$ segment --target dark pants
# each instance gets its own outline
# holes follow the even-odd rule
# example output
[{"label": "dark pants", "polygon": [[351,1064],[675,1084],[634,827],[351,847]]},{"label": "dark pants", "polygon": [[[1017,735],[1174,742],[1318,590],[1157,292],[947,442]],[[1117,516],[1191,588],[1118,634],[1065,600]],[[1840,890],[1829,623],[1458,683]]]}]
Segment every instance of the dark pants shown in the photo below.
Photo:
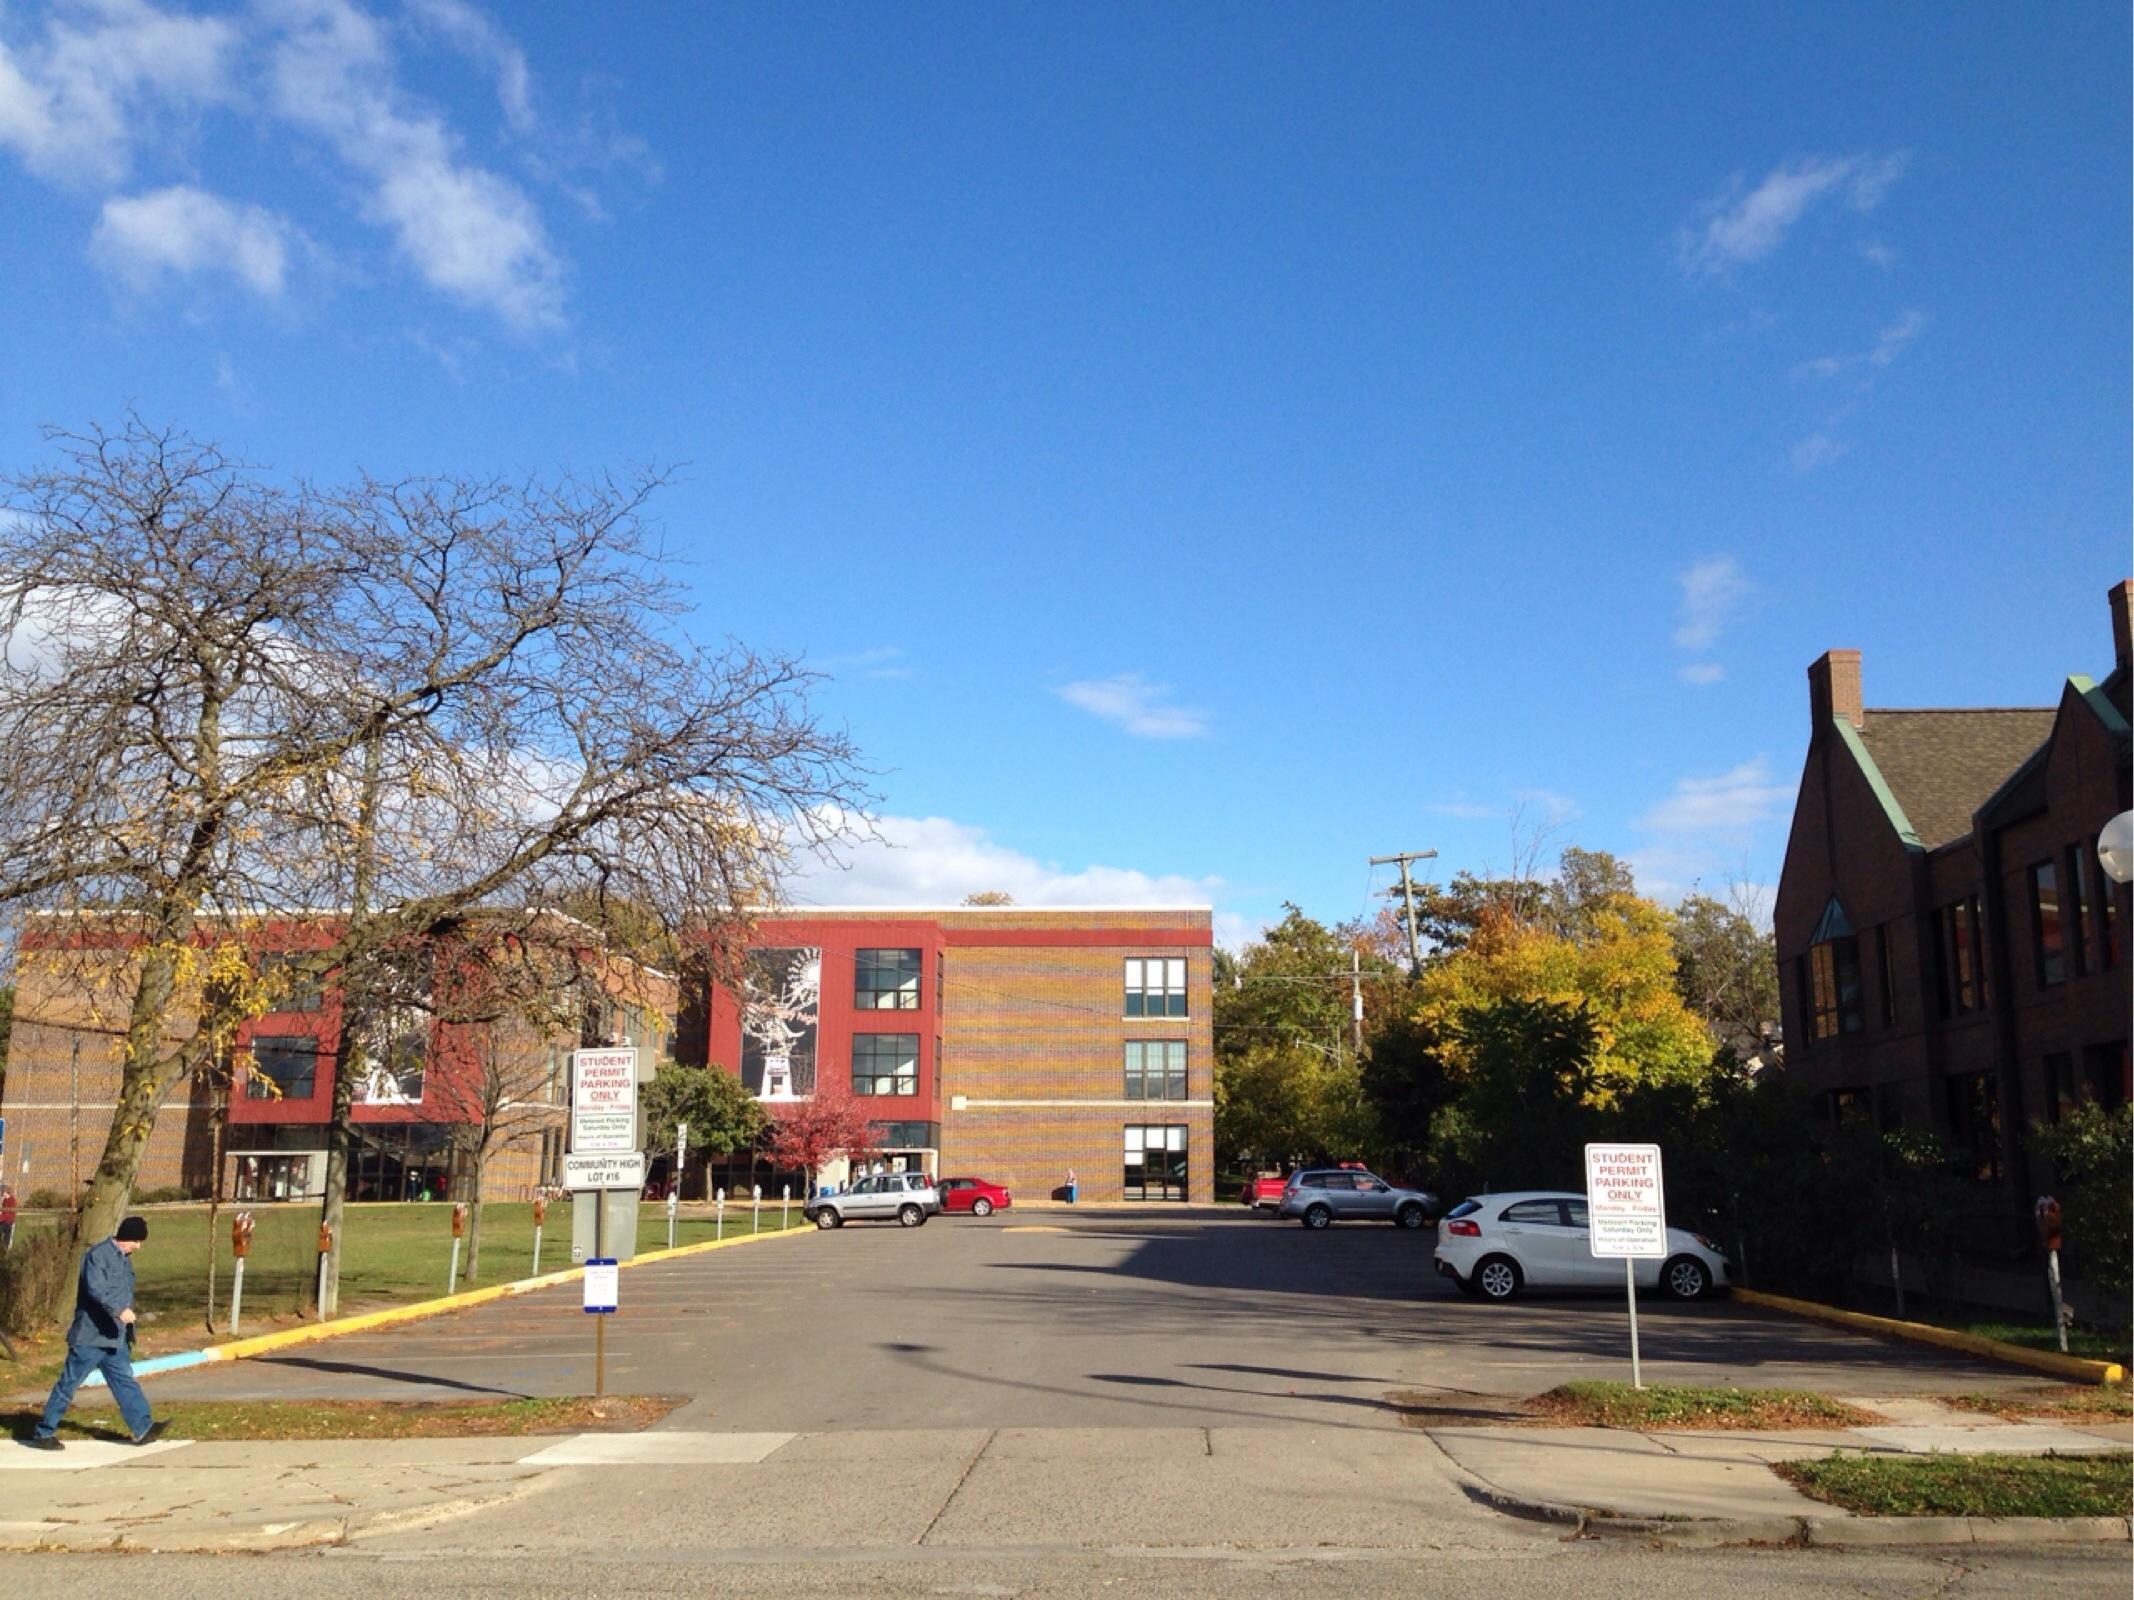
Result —
[{"label": "dark pants", "polygon": [[70,1345],[64,1364],[45,1405],[44,1411],[35,1431],[38,1437],[52,1437],[79,1387],[92,1372],[101,1370],[130,1434],[137,1439],[149,1428],[152,1418],[148,1400],[133,1373],[129,1352],[123,1345],[115,1348]]}]

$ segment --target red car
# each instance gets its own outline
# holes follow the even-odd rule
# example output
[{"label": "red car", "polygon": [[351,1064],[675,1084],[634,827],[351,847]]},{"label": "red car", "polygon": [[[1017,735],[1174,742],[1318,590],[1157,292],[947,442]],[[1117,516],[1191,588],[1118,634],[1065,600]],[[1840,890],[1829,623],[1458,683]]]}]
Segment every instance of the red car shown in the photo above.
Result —
[{"label": "red car", "polygon": [[943,1212],[948,1214],[967,1213],[981,1218],[998,1209],[1005,1209],[1013,1204],[1009,1189],[975,1177],[953,1177],[941,1180],[938,1187]]},{"label": "red car", "polygon": [[1286,1180],[1283,1174],[1276,1173],[1262,1173],[1248,1179],[1243,1187],[1240,1197],[1244,1205],[1257,1209],[1273,1209],[1280,1203]]}]

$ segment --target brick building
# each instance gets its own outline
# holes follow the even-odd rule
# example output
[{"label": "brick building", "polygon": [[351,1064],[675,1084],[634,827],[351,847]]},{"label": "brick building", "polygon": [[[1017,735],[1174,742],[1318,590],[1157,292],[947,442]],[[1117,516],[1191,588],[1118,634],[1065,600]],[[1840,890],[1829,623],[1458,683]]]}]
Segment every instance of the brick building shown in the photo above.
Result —
[{"label": "brick building", "polygon": [[1031,1198],[1050,1195],[1075,1171],[1083,1201],[1213,1199],[1213,1065],[1210,993],[1212,942],[1210,909],[956,907],[952,908],[825,908],[762,917],[751,940],[747,994],[714,991],[686,1007],[677,1051],[690,1060],[700,1038],[706,1058],[734,1071],[771,1106],[812,1093],[818,1082],[845,1081],[880,1105],[876,1131],[888,1163],[942,1174],[976,1173]]},{"label": "brick building", "polygon": [[[557,1180],[567,1139],[569,1054],[574,1047],[625,1036],[659,1054],[671,1023],[674,980],[629,963],[602,959],[581,963],[575,998],[582,1025],[565,1031],[540,1028],[519,1016],[481,1022],[447,1020],[409,1005],[388,1012],[377,1062],[356,1088],[352,1113],[358,1136],[350,1182],[351,1199],[465,1198],[467,1129],[493,1117],[501,1138],[483,1167],[484,1199],[526,1198],[537,1185]],[[134,978],[122,938],[60,934],[71,919],[38,917],[25,931],[16,974],[17,999],[4,1088],[7,1147],[0,1173],[22,1193],[72,1194],[95,1169],[110,1129],[120,1078],[119,1051]],[[221,1095],[183,1079],[163,1103],[143,1156],[135,1189],[210,1192],[221,1146],[222,1194],[235,1199],[299,1199],[323,1194],[328,1126],[341,1029],[341,994],[332,984],[293,994],[239,1029],[235,1043],[249,1053],[254,1068],[235,1085],[218,1131]],[[330,917],[283,918],[250,931],[240,941],[267,965],[332,938]],[[171,1046],[192,1033],[194,1021],[176,1018]]]},{"label": "brick building", "polygon": [[1860,652],[1833,649],[1809,667],[1812,732],[1774,911],[1789,1075],[1818,1094],[1831,1116],[1938,1130],[1951,1144],[2018,1241],[2018,1216],[2050,1179],[2027,1152],[2026,1129],[2084,1099],[2115,1105],[2129,1098],[2129,889],[2104,877],[2095,848],[2102,827],[2130,805],[2129,738],[2130,608],[2134,585],[2123,581],[2109,592],[2114,665],[2102,683],[2071,675],[2049,706],[1986,709],[1878,709],[1863,705]]}]

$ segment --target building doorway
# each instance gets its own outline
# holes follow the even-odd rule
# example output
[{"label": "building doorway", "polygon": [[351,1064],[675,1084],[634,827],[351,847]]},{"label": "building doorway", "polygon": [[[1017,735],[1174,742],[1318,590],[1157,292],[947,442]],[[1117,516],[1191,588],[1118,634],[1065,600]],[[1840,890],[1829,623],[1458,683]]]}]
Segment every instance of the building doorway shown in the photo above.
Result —
[{"label": "building doorway", "polygon": [[1127,1125],[1123,1134],[1123,1198],[1130,1201],[1182,1201],[1188,1198],[1187,1128],[1183,1125]]}]

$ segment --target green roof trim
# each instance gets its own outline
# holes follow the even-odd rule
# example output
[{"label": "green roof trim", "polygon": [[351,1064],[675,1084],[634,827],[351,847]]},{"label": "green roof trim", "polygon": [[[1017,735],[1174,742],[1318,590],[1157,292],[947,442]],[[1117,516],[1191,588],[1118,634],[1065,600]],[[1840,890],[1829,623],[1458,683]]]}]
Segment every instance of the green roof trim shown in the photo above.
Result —
[{"label": "green roof trim", "polygon": [[1848,749],[1881,806],[1894,831],[1907,850],[1925,854],[1923,843],[1852,723],[1843,716],[1832,716],[1831,723]]},{"label": "green roof trim", "polygon": [[2110,733],[2123,736],[2129,733],[2128,724],[2101,689],[2086,675],[2069,675],[2068,687],[2078,693]]}]

